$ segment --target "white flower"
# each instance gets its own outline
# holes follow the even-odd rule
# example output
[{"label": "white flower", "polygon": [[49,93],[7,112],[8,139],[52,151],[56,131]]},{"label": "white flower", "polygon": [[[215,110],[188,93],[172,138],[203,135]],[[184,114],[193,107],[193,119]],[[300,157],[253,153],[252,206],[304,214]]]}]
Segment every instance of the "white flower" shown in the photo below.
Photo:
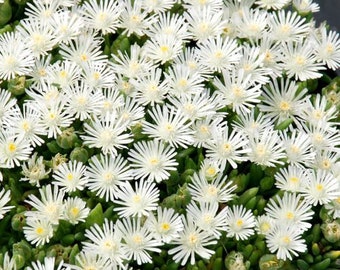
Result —
[{"label": "white flower", "polygon": [[275,198],[271,198],[268,203],[265,209],[267,215],[273,218],[279,223],[285,224],[285,226],[292,226],[297,230],[306,231],[313,225],[307,221],[312,220],[314,212],[312,210],[312,206],[305,200],[303,200],[302,196],[299,194],[285,192],[282,198],[277,195]]},{"label": "white flower", "polygon": [[227,182],[227,176],[223,177],[223,173],[219,173],[216,178],[211,181],[207,180],[204,174],[200,173],[200,174],[195,173],[192,177],[192,183],[189,184],[188,188],[191,194],[193,200],[200,202],[206,202],[213,203],[217,202],[224,203],[230,201],[233,197],[232,192],[236,189],[236,185],[231,185],[234,184],[230,181]]},{"label": "white flower", "polygon": [[149,252],[154,252],[159,253],[162,251],[157,247],[161,245],[161,242],[153,238],[153,234],[146,225],[142,225],[140,218],[129,219],[123,218],[124,219],[119,219],[116,223],[115,229],[121,232],[123,241],[124,253],[128,260],[137,261],[137,264],[140,265],[144,263],[152,263],[152,258]]},{"label": "white flower", "polygon": [[[54,270],[55,268],[55,257],[45,257],[44,260],[44,262],[42,263],[39,261],[32,262],[32,267],[29,267],[26,269],[31,270]],[[61,267],[63,267],[63,259],[59,264],[58,266],[57,264],[57,269],[55,270],[61,270],[66,269]]]},{"label": "white flower", "polygon": [[25,176],[19,180],[22,181],[30,181],[28,182],[32,185],[36,185],[38,187],[40,187],[40,180],[47,178],[51,170],[52,169],[45,169],[45,165],[44,163],[43,156],[38,157],[38,153],[36,152],[35,152],[28,161],[28,162],[23,164],[22,167],[22,174]]},{"label": "white flower", "polygon": [[293,226],[288,226],[282,223],[277,223],[273,228],[266,236],[266,242],[269,249],[271,253],[276,253],[278,259],[287,260],[285,259],[293,260],[292,255],[298,256],[298,252],[302,253],[306,251],[307,247],[304,240],[301,235],[301,231]]},{"label": "white flower", "polygon": [[6,206],[7,203],[10,202],[11,198],[11,191],[9,190],[6,191],[3,187],[0,192],[0,220],[2,220],[5,214],[13,208],[15,206]]},{"label": "white flower", "polygon": [[114,210],[118,212],[121,217],[132,217],[136,216],[140,217],[144,216],[148,216],[150,212],[157,209],[157,205],[159,198],[159,190],[155,183],[142,180],[135,182],[135,191],[129,182],[127,182],[119,186],[119,188],[116,193],[117,200],[113,200],[116,204],[121,205],[114,208]]},{"label": "white flower", "polygon": [[175,213],[174,209],[170,208],[165,208],[157,207],[157,214],[152,213],[147,217],[146,225],[150,231],[154,234],[155,239],[160,240],[165,243],[170,243],[174,239],[179,237],[179,233],[183,230],[183,225],[182,220],[178,213]]},{"label": "white flower", "polygon": [[87,252],[81,251],[75,257],[77,265],[74,265],[66,264],[70,269],[75,270],[94,269],[94,270],[105,269],[110,269],[110,261],[105,258],[106,257],[99,254],[91,252]]},{"label": "white flower", "polygon": [[86,208],[86,203],[81,199],[78,197],[69,197],[64,201],[64,205],[63,218],[72,224],[77,224],[80,222],[84,222],[88,215],[90,211],[90,210],[87,206]]},{"label": "white flower", "polygon": [[293,192],[300,192],[301,189],[308,177],[308,175],[306,172],[305,168],[304,168],[300,166],[290,165],[286,168],[280,168],[276,174],[274,176],[276,181],[275,184],[276,187],[282,190]]},{"label": "white flower", "polygon": [[121,231],[117,229],[113,222],[105,218],[103,226],[95,224],[85,231],[85,237],[89,239],[90,241],[83,242],[83,251],[87,254],[93,254],[101,257],[109,261],[111,265],[118,267],[119,266],[124,267],[124,262],[127,258],[127,254],[123,247],[122,240],[123,235]]},{"label": "white flower", "polygon": [[78,190],[83,190],[85,185],[87,182],[87,178],[85,174],[86,169],[85,165],[81,162],[74,160],[75,161],[70,161],[66,163],[66,162],[60,165],[57,170],[55,170],[52,176],[53,180],[52,183],[57,186],[61,187],[61,190],[63,190],[69,193]]},{"label": "white flower", "polygon": [[180,233],[179,237],[171,242],[177,246],[168,251],[169,255],[173,255],[173,260],[176,262],[180,262],[184,266],[187,262],[190,258],[190,264],[195,264],[195,254],[197,254],[204,259],[209,259],[214,252],[214,251],[207,248],[205,246],[213,245],[217,243],[214,236],[204,231],[198,227],[191,216],[187,216],[186,218],[182,218],[184,226],[184,230]]},{"label": "white flower", "polygon": [[162,142],[153,140],[151,141],[140,141],[134,144],[134,149],[129,150],[129,157],[128,159],[131,163],[131,167],[136,178],[146,179],[148,181],[155,181],[158,183],[169,178],[170,174],[169,171],[175,171],[178,164],[174,158],[176,154],[175,149],[170,146],[165,146]]},{"label": "white flower", "polygon": [[224,211],[225,211],[224,215],[226,220],[226,225],[225,229],[227,233],[227,237],[235,237],[237,241],[240,240],[247,240],[250,236],[254,234],[255,222],[255,218],[250,210],[247,210],[244,206],[240,205],[233,205],[232,208],[226,207]]},{"label": "white flower", "polygon": [[120,154],[114,157],[111,155],[101,155],[99,156],[94,156],[89,160],[89,164],[85,173],[88,179],[86,186],[98,196],[101,198],[105,198],[106,201],[113,201],[117,195],[118,187],[122,184],[127,180],[133,180],[132,172],[128,163]]},{"label": "white flower", "polygon": [[46,244],[44,243],[49,243],[50,240],[53,236],[53,227],[50,221],[44,217],[40,217],[33,215],[32,216],[28,216],[26,219],[26,226],[23,227],[23,230],[26,240],[37,246],[40,246]]}]

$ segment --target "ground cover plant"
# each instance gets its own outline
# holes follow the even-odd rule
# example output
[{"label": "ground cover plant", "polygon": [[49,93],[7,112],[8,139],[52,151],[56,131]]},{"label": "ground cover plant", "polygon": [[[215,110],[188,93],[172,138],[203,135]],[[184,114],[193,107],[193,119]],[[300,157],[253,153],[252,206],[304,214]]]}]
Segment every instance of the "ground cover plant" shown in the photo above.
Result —
[{"label": "ground cover plant", "polygon": [[330,30],[326,22],[317,24],[312,16],[320,7],[311,0],[125,0],[121,1],[35,0],[4,0],[0,7],[0,269],[50,270],[165,269],[340,269],[340,135],[339,131],[340,81],[335,72],[340,67],[340,41],[338,32]]}]

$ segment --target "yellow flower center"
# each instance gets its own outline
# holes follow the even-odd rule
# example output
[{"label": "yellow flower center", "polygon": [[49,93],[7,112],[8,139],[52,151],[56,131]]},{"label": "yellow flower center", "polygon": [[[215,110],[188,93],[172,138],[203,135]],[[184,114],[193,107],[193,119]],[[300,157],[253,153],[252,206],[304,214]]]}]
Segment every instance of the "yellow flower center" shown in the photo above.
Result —
[{"label": "yellow flower center", "polygon": [[39,226],[40,227],[37,227],[35,231],[37,233],[35,234],[42,235],[43,235],[45,231],[43,227]]},{"label": "yellow flower center", "polygon": [[170,228],[170,224],[166,222],[160,224],[162,225],[160,226],[162,231],[168,231]]},{"label": "yellow flower center", "polygon": [[288,111],[292,108],[291,107],[289,103],[285,101],[281,101],[279,106],[280,110],[284,111]]},{"label": "yellow flower center", "polygon": [[8,151],[11,153],[15,152],[17,148],[15,144],[12,142],[11,141],[8,145]]}]

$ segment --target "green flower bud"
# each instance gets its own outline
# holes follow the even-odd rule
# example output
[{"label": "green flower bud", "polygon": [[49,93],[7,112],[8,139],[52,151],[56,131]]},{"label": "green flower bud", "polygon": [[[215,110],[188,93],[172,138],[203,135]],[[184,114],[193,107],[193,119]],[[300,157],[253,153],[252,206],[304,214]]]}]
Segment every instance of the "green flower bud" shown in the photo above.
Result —
[{"label": "green flower bud", "polygon": [[23,230],[23,228],[26,224],[26,220],[25,213],[23,212],[15,214],[12,218],[11,223],[11,225],[13,230],[22,232]]},{"label": "green flower bud", "polygon": [[333,220],[335,221],[323,223],[321,226],[321,229],[326,240],[332,243],[334,243],[338,241],[340,241],[340,225],[338,221],[339,220]]},{"label": "green flower bud", "polygon": [[225,260],[225,266],[228,270],[232,270],[236,269],[241,270],[246,270],[246,266],[243,260],[243,256],[242,254],[238,252],[233,251],[229,253]]},{"label": "green flower bud", "polygon": [[88,160],[89,159],[89,155],[86,149],[82,147],[75,147],[70,154],[70,158],[73,162],[74,160],[79,161],[85,164]]},{"label": "green flower bud", "polygon": [[25,257],[23,255],[19,254],[13,254],[12,258],[14,259],[16,265],[16,269],[20,269],[24,267],[25,265]]},{"label": "green flower bud", "polygon": [[262,256],[259,261],[259,266],[261,270],[275,270],[282,269],[284,262],[285,261],[277,259],[276,255],[270,254],[266,254]]},{"label": "green flower bud", "polygon": [[75,132],[73,126],[62,131],[62,133],[58,135],[56,141],[59,147],[63,148],[64,149],[68,149],[73,148],[75,144],[78,140],[78,137]]},{"label": "green flower bud", "polygon": [[8,89],[14,96],[18,96],[24,94],[25,92],[25,76],[19,76],[21,77],[16,77],[10,80],[9,79],[8,85]]},{"label": "green flower bud", "polygon": [[62,151],[62,150],[59,146],[55,140],[51,141],[46,143],[46,144],[48,148],[48,149],[51,153],[56,154]]},{"label": "green flower bud", "polygon": [[0,27],[2,27],[9,22],[12,16],[12,8],[10,3],[9,0],[5,0],[1,5],[0,3]]},{"label": "green flower bud", "polygon": [[19,242],[14,244],[13,245],[12,247],[13,257],[16,263],[18,269],[22,268],[25,264],[25,261],[30,259],[32,255],[32,253],[31,246],[25,241],[23,240]]}]

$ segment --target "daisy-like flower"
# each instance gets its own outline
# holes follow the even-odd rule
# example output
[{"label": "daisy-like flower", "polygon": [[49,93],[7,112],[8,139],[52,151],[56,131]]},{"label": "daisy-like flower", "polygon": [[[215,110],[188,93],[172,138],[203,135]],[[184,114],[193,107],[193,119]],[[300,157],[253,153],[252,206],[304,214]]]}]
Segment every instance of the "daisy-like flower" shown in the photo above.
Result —
[{"label": "daisy-like flower", "polygon": [[239,117],[232,124],[234,130],[245,133],[249,138],[256,136],[255,134],[259,134],[264,132],[262,131],[273,125],[273,121],[260,112],[259,114],[255,113],[255,110],[252,110],[248,113],[244,113],[237,115]]},{"label": "daisy-like flower", "polygon": [[16,105],[17,101],[15,98],[11,98],[11,93],[8,91],[4,89],[0,89],[0,126],[1,128],[3,123],[2,123],[4,118],[8,116],[14,107]]},{"label": "daisy-like flower", "polygon": [[159,35],[168,35],[180,40],[187,40],[190,38],[190,34],[187,30],[187,23],[184,18],[185,17],[175,13],[165,12],[159,14],[158,22],[155,23],[151,25],[150,29],[148,31],[148,35],[151,39],[154,38]]},{"label": "daisy-like flower", "polygon": [[272,230],[276,222],[274,219],[267,215],[262,215],[256,217],[255,231],[259,234],[266,235]]},{"label": "daisy-like flower", "polygon": [[275,10],[279,10],[283,8],[284,6],[290,2],[290,0],[258,0],[254,3],[257,5],[261,8],[269,10],[271,9]]},{"label": "daisy-like flower", "polygon": [[52,174],[53,179],[52,183],[58,186],[63,190],[68,193],[73,192],[77,190],[83,190],[85,185],[87,182],[87,177],[85,176],[86,166],[81,162],[74,160],[75,161],[70,161],[66,163],[61,164],[58,168],[58,169],[54,171],[53,176]]},{"label": "daisy-like flower", "polygon": [[237,28],[238,33],[238,37],[252,40],[260,38],[266,30],[268,21],[268,12],[264,11],[260,9],[242,9],[243,13],[239,20],[235,20],[234,22]]},{"label": "daisy-like flower", "polygon": [[314,3],[313,0],[293,0],[293,5],[296,10],[301,14],[307,14],[311,12],[313,12],[311,13],[319,12],[320,8],[318,3]]},{"label": "daisy-like flower", "polygon": [[154,252],[159,253],[162,251],[157,247],[161,245],[161,242],[153,238],[153,234],[145,224],[143,225],[140,218],[134,218],[132,219],[128,218],[124,218],[117,221],[115,227],[116,230],[120,231],[123,241],[122,240],[125,254],[128,260],[136,261],[138,265],[145,263],[152,263],[152,258],[149,252]]},{"label": "daisy-like flower", "polygon": [[223,231],[226,225],[226,218],[225,214],[227,214],[223,210],[218,213],[219,203],[202,203],[196,204],[195,202],[191,202],[186,209],[188,215],[192,216],[193,220],[197,225],[201,229],[206,232],[212,235],[218,239],[221,235],[221,231]]},{"label": "daisy-like flower", "polygon": [[143,9],[147,10],[150,13],[154,12],[156,14],[160,14],[160,15],[166,11],[166,10],[170,10],[177,1],[178,0],[144,0],[143,3]]},{"label": "daisy-like flower", "polygon": [[315,48],[316,52],[315,52],[317,60],[327,65],[327,67],[331,69],[336,70],[340,67],[340,42],[339,33],[332,31],[327,32],[327,29],[325,25],[321,25],[317,34],[312,35],[311,42],[315,44]]},{"label": "daisy-like flower", "polygon": [[272,13],[268,23],[270,30],[270,35],[273,40],[282,42],[291,43],[293,41],[298,42],[302,40],[308,33],[310,26],[306,23],[306,19],[300,16],[295,12],[281,10],[276,13]]},{"label": "daisy-like flower", "polygon": [[[84,81],[87,86],[94,90],[96,89],[105,88],[105,89],[112,88],[115,84],[115,75],[113,70],[111,66],[108,65],[108,63],[102,62],[92,62],[85,66],[84,65],[81,75],[81,80]],[[96,96],[97,92],[97,91],[93,92]]]},{"label": "daisy-like flower", "polygon": [[301,235],[301,231],[292,226],[288,226],[285,224],[280,223],[276,223],[272,230],[266,235],[266,242],[270,252],[275,253],[278,259],[287,260],[287,259],[292,260],[293,256],[298,256],[298,252],[302,253],[307,250],[307,246],[304,240]]},{"label": "daisy-like flower", "polygon": [[137,0],[132,2],[129,0],[123,0],[121,7],[122,11],[119,18],[120,22],[118,26],[124,30],[122,34],[126,34],[128,37],[132,34],[139,36],[143,36],[155,21],[156,17],[148,14],[147,10],[143,9],[144,5],[143,0]]},{"label": "daisy-like flower", "polygon": [[313,147],[316,152],[325,151],[335,152],[337,153],[339,152],[338,147],[340,144],[340,134],[337,129],[333,128],[331,128],[327,125],[325,125],[321,123],[320,123],[315,126],[313,125],[308,126],[310,127],[305,127],[307,133],[310,137]]},{"label": "daisy-like flower", "polygon": [[254,107],[254,103],[259,103],[260,99],[259,98],[261,94],[261,84],[254,85],[253,81],[250,74],[246,76],[244,70],[240,69],[236,74],[236,70],[233,69],[231,72],[225,71],[222,72],[223,78],[223,84],[219,78],[214,78],[214,84],[217,88],[217,92],[222,99],[224,104],[228,106],[232,106],[233,111],[240,115],[250,112],[250,109]]},{"label": "daisy-like flower", "polygon": [[338,219],[340,216],[340,195],[338,198],[334,199],[329,203],[328,202],[325,206],[325,209],[327,209],[329,215],[331,215],[334,219]]},{"label": "daisy-like flower", "polygon": [[282,67],[287,74],[288,78],[293,78],[293,77],[297,80],[304,81],[310,79],[316,79],[321,77],[322,75],[321,71],[325,69],[322,63],[318,63],[312,43],[304,41],[306,42],[302,42],[294,44],[291,42],[287,43],[282,46]]},{"label": "daisy-like flower", "polygon": [[219,108],[216,95],[211,96],[208,89],[204,89],[202,92],[198,92],[194,94],[190,95],[186,95],[178,97],[169,97],[169,102],[173,104],[180,111],[186,116],[188,120],[193,121],[214,115],[216,114],[216,110]]},{"label": "daisy-like flower", "polygon": [[212,10],[211,7],[201,7],[199,8],[190,8],[184,12],[183,16],[188,23],[188,30],[191,34],[193,39],[199,41],[197,42],[202,42],[210,38],[219,36],[223,31],[224,22],[223,21],[223,9]]},{"label": "daisy-like flower", "polygon": [[169,243],[175,238],[179,237],[179,233],[183,230],[183,225],[181,217],[171,208],[165,208],[158,207],[156,216],[152,213],[147,217],[146,225],[149,229],[154,235],[155,239],[160,240],[165,243]]},{"label": "daisy-like flower", "polygon": [[66,107],[70,114],[75,116],[75,118],[79,118],[82,122],[86,119],[90,118],[91,115],[99,115],[100,113],[101,107],[104,97],[100,91],[93,91],[92,88],[87,85],[82,80],[80,84],[81,85],[75,84],[71,87],[68,87],[64,92],[68,98],[67,102]]},{"label": "daisy-like flower", "polygon": [[16,136],[11,130],[2,130],[0,133],[0,167],[5,168],[12,168],[16,166],[20,166],[20,162],[23,161],[28,160],[31,153],[32,149],[28,141],[21,137]]},{"label": "daisy-like flower", "polygon": [[163,105],[163,106],[156,105],[148,113],[151,117],[154,123],[143,121],[143,133],[148,135],[152,138],[163,141],[170,144],[171,146],[176,147],[180,146],[185,148],[192,143],[192,131],[189,129],[190,123],[187,123],[187,119],[182,113],[177,110],[172,106]]},{"label": "daisy-like flower", "polygon": [[307,122],[311,126],[322,127],[326,127],[327,129],[331,129],[331,127],[335,125],[334,121],[337,117],[338,111],[335,105],[330,105],[325,95],[316,94],[313,98],[308,99],[301,114],[301,118]]},{"label": "daisy-like flower", "polygon": [[112,221],[105,219],[102,226],[95,224],[85,231],[85,237],[89,239],[90,241],[83,242],[83,252],[87,254],[92,254],[103,258],[110,261],[110,265],[117,267],[119,266],[124,267],[124,262],[127,258],[127,255],[122,243],[123,234]]},{"label": "daisy-like flower", "polygon": [[46,135],[46,130],[44,129],[42,124],[40,120],[41,116],[40,112],[34,107],[35,103],[27,102],[23,104],[22,109],[18,107],[13,107],[12,111],[4,121],[4,125],[8,127],[13,131],[15,135],[19,137],[23,137],[23,139],[28,141],[33,147],[41,145],[44,141],[40,136]]},{"label": "daisy-like flower", "polygon": [[119,16],[122,11],[122,7],[118,1],[112,1],[106,0],[98,2],[93,0],[84,3],[82,7],[82,13],[84,16],[84,20],[88,28],[92,28],[100,31],[104,35],[110,33],[115,33],[119,25]]},{"label": "daisy-like flower", "polygon": [[154,64],[150,59],[152,56],[145,52],[145,47],[141,47],[136,43],[131,46],[129,50],[129,54],[118,51],[117,54],[112,54],[113,62],[110,62],[114,73],[118,73],[123,76],[127,78],[139,78],[147,75],[151,68],[153,68]]},{"label": "daisy-like flower", "polygon": [[101,148],[101,151],[105,154],[109,153],[114,156],[118,155],[117,149],[121,149],[126,147],[125,145],[132,142],[131,134],[125,133],[127,128],[126,123],[123,122],[122,118],[117,119],[115,114],[107,115],[102,119],[98,119],[98,117],[94,116],[91,122],[84,124],[84,130],[86,134],[81,136],[85,144],[91,147]]},{"label": "daisy-like flower", "polygon": [[131,163],[131,167],[136,178],[146,179],[148,181],[155,181],[158,183],[169,178],[170,174],[169,171],[175,171],[178,164],[174,158],[176,154],[175,149],[170,146],[165,146],[162,142],[153,140],[151,141],[140,141],[134,144],[134,149],[129,150],[129,157],[128,159]]},{"label": "daisy-like flower", "polygon": [[220,72],[224,70],[230,70],[234,65],[238,63],[241,58],[241,54],[240,53],[241,47],[239,47],[234,39],[230,39],[229,37],[223,38],[220,35],[215,38],[210,38],[200,44],[199,43],[199,48],[198,55],[200,63],[208,68],[212,72],[216,71]]},{"label": "daisy-like flower", "polygon": [[106,201],[113,201],[116,196],[119,187],[124,181],[133,179],[132,172],[128,163],[120,154],[114,157],[111,155],[102,155],[98,156],[93,156],[90,160],[86,170],[85,174],[88,179],[88,181],[86,185],[91,191],[96,192],[96,195],[102,198],[105,198]]},{"label": "daisy-like flower", "polygon": [[220,131],[221,130],[225,127],[226,121],[224,121],[222,117],[209,116],[201,120],[196,120],[193,124],[192,122],[191,128],[193,132],[193,146],[198,147],[202,147],[206,148],[208,143],[212,143],[213,139],[213,135]]},{"label": "daisy-like flower", "polygon": [[221,166],[220,168],[219,163],[210,159],[204,159],[200,165],[199,174],[201,174],[209,181],[210,181],[216,178],[221,171]]},{"label": "daisy-like flower", "polygon": [[283,190],[291,192],[300,192],[301,188],[305,185],[305,181],[307,181],[308,175],[305,170],[304,168],[293,165],[290,165],[286,168],[280,168],[278,172],[274,175],[276,182],[275,181],[275,186],[280,189]]},{"label": "daisy-like flower", "polygon": [[46,70],[47,76],[47,80],[51,83],[57,85],[62,89],[73,86],[77,81],[80,77],[81,70],[79,66],[74,62],[67,60],[63,60],[65,61],[58,61],[48,66]]},{"label": "daisy-like flower", "polygon": [[281,133],[281,135],[286,154],[287,158],[287,163],[303,167],[310,166],[315,158],[315,153],[312,148],[312,146],[309,135],[301,130],[295,129],[290,131],[288,136],[288,131],[284,130]]},{"label": "daisy-like flower", "polygon": [[56,40],[60,43],[68,44],[73,40],[75,40],[78,35],[80,35],[81,31],[85,25],[84,20],[83,18],[78,15],[78,14],[66,9],[61,10],[63,11],[60,10],[52,15],[51,27],[53,28],[53,32],[55,33]]},{"label": "daisy-like flower", "polygon": [[297,117],[301,115],[304,109],[305,105],[306,98],[304,97],[308,91],[306,88],[298,92],[298,86],[295,81],[286,79],[281,79],[280,81],[276,80],[270,81],[268,85],[264,87],[262,104],[261,102],[258,106],[262,112],[266,113],[265,115],[271,118],[279,123],[287,119],[292,119],[297,121]]},{"label": "daisy-like flower", "polygon": [[121,119],[124,124],[128,126],[127,127],[130,131],[133,126],[142,124],[141,123],[141,121],[144,117],[145,113],[145,108],[138,103],[136,102],[134,98],[127,97],[125,100],[124,105],[119,107],[116,109],[117,117]]},{"label": "daisy-like flower", "polygon": [[80,35],[78,35],[76,39],[73,40],[68,44],[61,43],[59,47],[60,49],[59,54],[65,59],[63,60],[68,60],[77,64],[82,67],[83,67],[93,62],[105,63],[107,60],[107,56],[102,54],[101,47],[102,38],[96,37],[94,33],[90,31],[86,31]]},{"label": "daisy-like flower", "polygon": [[73,123],[74,117],[67,109],[66,111],[66,106],[67,98],[58,95],[58,98],[54,100],[54,103],[49,104],[41,100],[40,100],[30,104],[35,104],[40,115],[41,115],[41,120],[40,118],[42,128],[46,130],[45,134],[49,138],[55,138],[56,140],[57,135],[62,133],[62,128],[67,128]]},{"label": "daisy-like flower", "polygon": [[44,224],[50,223],[54,225],[57,225],[62,217],[64,191],[59,190],[58,186],[53,186],[49,184],[39,189],[40,199],[34,195],[30,194],[25,202],[36,209],[31,211],[26,211],[27,218],[31,217],[37,222],[40,220],[45,222]]},{"label": "daisy-like flower", "polygon": [[2,264],[0,266],[0,270],[15,270],[17,269],[16,264],[16,262],[14,258],[9,256],[8,252],[7,251],[4,255]]},{"label": "daisy-like flower", "polygon": [[251,150],[248,154],[250,161],[260,165],[273,167],[276,164],[283,164],[282,159],[286,157],[284,150],[283,144],[280,137],[279,138],[278,132],[269,127],[269,128],[264,129],[263,133],[255,135],[254,137],[250,138],[249,142],[249,146]]},{"label": "daisy-like flower", "polygon": [[221,167],[225,167],[228,162],[234,169],[237,168],[237,162],[242,162],[248,159],[244,156],[251,151],[248,147],[248,141],[244,134],[235,130],[232,130],[229,135],[229,131],[228,126],[223,129],[217,131],[213,136],[212,140],[209,142],[208,141],[206,146],[207,152],[206,156],[214,160],[218,161]]},{"label": "daisy-like flower", "polygon": [[72,224],[77,224],[80,222],[84,222],[88,215],[90,211],[90,210],[87,206],[86,208],[86,204],[81,198],[75,197],[73,198],[69,197],[64,201],[64,205],[63,218]]},{"label": "daisy-like flower", "polygon": [[301,189],[301,193],[309,203],[313,205],[313,206],[326,204],[339,197],[340,197],[340,192],[339,181],[331,173],[324,170],[314,170],[310,169],[312,170],[308,170],[308,177],[303,185]]},{"label": "daisy-like flower", "polygon": [[49,25],[37,19],[33,18],[27,18],[20,21],[20,23],[17,28],[18,33],[22,36],[22,39],[26,41],[25,44],[33,53],[34,57],[38,57],[42,55],[47,55],[50,50],[55,46],[57,42],[55,34],[52,29]]},{"label": "daisy-like flower", "polygon": [[22,174],[25,176],[19,180],[22,181],[29,181],[30,184],[35,186],[40,187],[40,180],[47,178],[51,170],[50,168],[46,170],[43,158],[43,156],[38,157],[38,153],[36,151],[27,162],[22,164]]},{"label": "daisy-like flower", "polygon": [[32,262],[32,267],[28,267],[27,270],[55,270],[53,269],[60,270],[68,270],[64,268],[63,269],[64,262],[63,264],[63,259],[57,266],[57,268],[54,267],[56,267],[55,262],[55,257],[46,257],[45,256],[44,261],[42,264],[40,261]]},{"label": "daisy-like flower", "polygon": [[53,14],[57,13],[60,6],[60,2],[50,1],[36,1],[34,2],[29,2],[25,8],[25,15],[31,19],[33,19],[39,21],[43,24],[50,25],[52,20]]},{"label": "daisy-like flower", "polygon": [[192,177],[192,183],[189,184],[188,188],[191,194],[193,200],[199,202],[216,203],[216,202],[220,203],[224,203],[232,200],[233,196],[232,192],[236,189],[236,185],[233,185],[232,181],[227,181],[227,176],[223,177],[223,173],[219,173],[216,178],[209,182],[206,177],[201,173],[200,174],[194,173]]},{"label": "daisy-like flower", "polygon": [[78,270],[91,269],[95,270],[104,269],[110,269],[110,261],[98,254],[90,252],[86,252],[82,251],[77,254],[75,258],[76,262],[77,265],[75,265],[65,264],[72,270]]},{"label": "daisy-like flower", "polygon": [[161,34],[162,35],[157,35],[153,37],[150,39],[148,39],[143,47],[143,53],[149,57],[156,63],[164,64],[165,63],[173,59],[180,53],[182,49],[182,45],[183,41],[181,39],[177,39],[175,36],[171,35]]},{"label": "daisy-like flower", "polygon": [[204,80],[199,73],[192,71],[188,66],[181,64],[177,64],[170,67],[167,74],[165,72],[165,81],[169,88],[169,96],[178,96],[180,97],[186,95],[191,95],[196,94],[202,92],[204,88],[202,84]]},{"label": "daisy-like flower", "polygon": [[311,167],[317,169],[325,170],[330,172],[331,171],[335,169],[336,169],[337,163],[339,159],[339,153],[334,153],[326,150],[324,151],[317,151],[315,157],[315,158]]},{"label": "daisy-like flower", "polygon": [[241,205],[233,205],[231,209],[228,207],[225,211],[225,219],[226,225],[225,229],[227,233],[227,237],[235,237],[237,241],[240,240],[247,240],[250,236],[254,234],[255,218],[250,210],[248,210]]},{"label": "daisy-like flower", "polygon": [[23,40],[21,35],[16,32],[6,32],[0,36],[0,78],[7,80],[13,79],[16,75],[21,76],[28,74],[31,70],[34,64],[34,59],[33,54],[31,50]]},{"label": "daisy-like flower", "polygon": [[277,195],[275,198],[271,198],[268,203],[265,209],[267,215],[271,217],[276,220],[276,222],[280,223],[293,227],[297,230],[303,231],[307,230],[313,225],[307,221],[312,220],[314,212],[311,210],[312,206],[305,200],[304,200],[300,194],[291,193],[285,192],[282,198]]},{"label": "daisy-like flower", "polygon": [[161,79],[162,74],[162,70],[159,68],[151,68],[146,76],[141,77],[137,80],[131,80],[131,84],[133,84],[136,90],[135,99],[138,103],[144,106],[148,104],[152,106],[156,103],[162,103],[165,98],[168,91],[168,86],[165,80]]},{"label": "daisy-like flower", "polygon": [[118,212],[121,217],[132,217],[136,216],[140,217],[145,216],[149,216],[150,212],[157,209],[157,203],[159,199],[159,192],[160,192],[155,183],[147,181],[142,180],[135,183],[135,191],[130,183],[131,182],[126,182],[120,186],[116,193],[117,200],[113,200],[116,204],[121,205],[114,208],[114,210]]},{"label": "daisy-like flower", "polygon": [[197,254],[204,259],[209,259],[214,252],[214,251],[207,248],[206,246],[213,245],[217,243],[214,236],[204,231],[198,227],[191,216],[187,216],[186,218],[183,217],[184,230],[180,232],[179,237],[173,240],[172,243],[177,246],[168,251],[169,255],[173,255],[173,260],[182,264],[180,265],[185,265],[190,258],[190,264],[195,264],[195,254]]},{"label": "daisy-like flower", "polygon": [[102,90],[103,96],[104,97],[101,106],[101,111],[99,116],[102,118],[106,116],[104,115],[111,114],[115,114],[117,109],[125,105],[123,95],[119,94],[121,93],[115,87],[111,86],[112,87],[105,88]]},{"label": "daisy-like flower", "polygon": [[26,219],[26,226],[23,227],[23,232],[27,241],[28,241],[34,245],[39,246],[46,244],[44,243],[49,243],[50,240],[53,236],[53,228],[52,224],[49,220],[42,216],[41,216],[31,215],[33,216],[28,216]]},{"label": "daisy-like flower", "polygon": [[10,197],[11,193],[10,190],[6,190],[2,188],[0,192],[0,220],[3,219],[4,215],[14,207],[15,206],[6,206],[7,203],[10,202]]}]

